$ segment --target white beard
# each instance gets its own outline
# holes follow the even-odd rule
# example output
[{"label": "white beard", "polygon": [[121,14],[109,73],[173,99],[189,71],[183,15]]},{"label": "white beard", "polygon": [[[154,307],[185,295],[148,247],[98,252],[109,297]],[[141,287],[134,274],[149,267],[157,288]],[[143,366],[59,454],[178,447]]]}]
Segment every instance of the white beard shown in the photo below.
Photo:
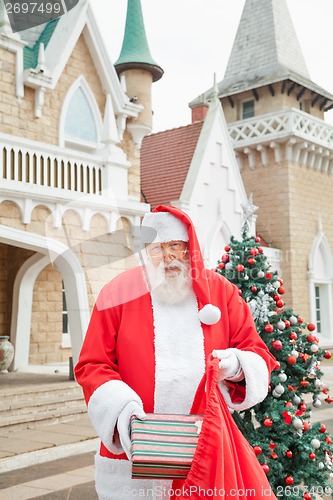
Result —
[{"label": "white beard", "polygon": [[[176,304],[184,300],[191,292],[193,290],[189,264],[186,264],[177,260],[173,260],[170,264],[166,264],[162,261],[156,268],[149,260],[146,264],[146,267],[149,289],[159,301],[169,305]],[[176,268],[180,269],[180,273],[170,276],[164,271],[167,269],[173,269]]]}]

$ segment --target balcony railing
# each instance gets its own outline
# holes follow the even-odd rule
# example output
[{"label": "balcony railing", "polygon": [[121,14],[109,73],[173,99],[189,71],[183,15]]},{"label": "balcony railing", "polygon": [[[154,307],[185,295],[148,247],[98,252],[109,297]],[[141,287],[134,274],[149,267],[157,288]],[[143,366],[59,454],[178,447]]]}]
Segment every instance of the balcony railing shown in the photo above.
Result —
[{"label": "balcony railing", "polygon": [[325,123],[325,122],[297,109],[292,109],[282,112],[277,112],[232,123],[228,127],[230,136],[233,142],[235,148],[247,146],[261,142],[268,142],[289,137],[292,135],[311,142],[319,146],[333,149],[333,126]]},{"label": "balcony railing", "polygon": [[3,187],[5,181],[12,181],[16,183],[24,183],[26,187],[38,186],[39,190],[45,188],[52,188],[74,193],[99,195],[103,190],[103,176],[104,166],[100,157],[78,152],[71,152],[62,148],[41,143],[37,143],[11,136],[0,134],[0,182]]}]

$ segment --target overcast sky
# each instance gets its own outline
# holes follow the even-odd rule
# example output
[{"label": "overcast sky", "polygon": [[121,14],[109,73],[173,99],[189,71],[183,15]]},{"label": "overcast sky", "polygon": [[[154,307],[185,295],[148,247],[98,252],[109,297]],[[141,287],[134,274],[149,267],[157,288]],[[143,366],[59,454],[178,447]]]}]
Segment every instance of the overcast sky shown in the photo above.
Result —
[{"label": "overcast sky", "polygon": [[[188,103],[213,85],[214,72],[219,82],[223,78],[245,1],[240,0],[141,0],[146,32],[152,57],[165,71],[162,79],[153,84],[153,99],[154,119],[153,132],[169,129],[190,123],[191,115]],[[311,78],[317,84],[333,94],[333,0],[286,0]],[[120,54],[126,18],[127,0],[90,0],[103,38],[109,50],[111,61],[115,62]],[[333,124],[333,112],[326,113],[326,122]]]}]

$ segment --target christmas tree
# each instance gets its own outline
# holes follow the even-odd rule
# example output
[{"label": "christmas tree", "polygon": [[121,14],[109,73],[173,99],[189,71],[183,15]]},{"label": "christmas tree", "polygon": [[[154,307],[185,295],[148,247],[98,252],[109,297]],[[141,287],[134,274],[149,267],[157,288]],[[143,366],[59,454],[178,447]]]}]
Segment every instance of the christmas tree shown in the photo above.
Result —
[{"label": "christmas tree", "polygon": [[332,498],[330,480],[333,476],[333,451],[332,440],[323,423],[311,423],[311,409],[319,407],[324,399],[327,403],[333,402],[322,380],[321,360],[331,358],[331,353],[319,347],[314,324],[306,323],[300,315],[285,305],[283,298],[285,291],[282,280],[277,272],[273,272],[260,244],[260,237],[249,236],[249,227],[256,209],[250,196],[248,204],[244,207],[244,222],[242,230],[242,242],[232,237],[216,267],[216,271],[224,276],[239,288],[239,293],[250,307],[258,332],[279,364],[279,368],[272,373],[268,395],[264,401],[249,410],[233,414],[236,423],[251,445],[266,475],[277,498],[312,499],[327,495]]}]

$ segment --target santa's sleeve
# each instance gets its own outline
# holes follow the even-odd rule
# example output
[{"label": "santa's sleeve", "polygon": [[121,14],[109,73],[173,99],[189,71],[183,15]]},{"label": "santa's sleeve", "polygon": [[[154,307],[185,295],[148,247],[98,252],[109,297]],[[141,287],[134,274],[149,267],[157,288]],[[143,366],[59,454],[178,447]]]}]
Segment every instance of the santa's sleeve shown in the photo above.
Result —
[{"label": "santa's sleeve", "polygon": [[116,454],[123,453],[116,428],[118,416],[124,407],[131,401],[136,401],[142,408],[142,402],[140,398],[127,384],[122,381],[117,368],[116,349],[117,328],[121,307],[107,307],[104,295],[106,291],[102,290],[93,310],[88,328],[78,361],[75,367],[75,376],[77,381],[82,387],[86,403],[88,407],[88,416],[102,442],[109,451]]},{"label": "santa's sleeve", "polygon": [[250,309],[243,299],[239,296],[238,289],[235,285],[228,283],[228,315],[230,339],[230,347],[238,359],[245,378],[239,382],[223,381],[218,385],[228,406],[232,409],[238,411],[244,410],[250,408],[264,400],[267,396],[271,371],[277,368],[278,364],[257,332]]}]

